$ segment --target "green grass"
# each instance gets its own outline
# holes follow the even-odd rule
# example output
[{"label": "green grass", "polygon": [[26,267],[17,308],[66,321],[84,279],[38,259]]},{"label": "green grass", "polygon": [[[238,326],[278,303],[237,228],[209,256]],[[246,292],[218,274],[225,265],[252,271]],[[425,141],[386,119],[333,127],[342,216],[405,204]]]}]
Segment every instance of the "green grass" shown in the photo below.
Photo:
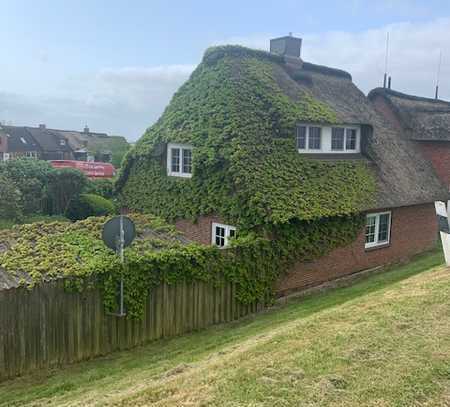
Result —
[{"label": "green grass", "polygon": [[219,326],[181,337],[154,342],[143,347],[52,371],[44,371],[0,384],[0,406],[120,405],[125,406],[153,405],[171,406],[441,406],[450,404],[450,271],[442,266],[442,255],[437,251],[419,257],[407,265],[395,267],[389,272],[373,276],[354,285],[301,299],[240,322]]}]

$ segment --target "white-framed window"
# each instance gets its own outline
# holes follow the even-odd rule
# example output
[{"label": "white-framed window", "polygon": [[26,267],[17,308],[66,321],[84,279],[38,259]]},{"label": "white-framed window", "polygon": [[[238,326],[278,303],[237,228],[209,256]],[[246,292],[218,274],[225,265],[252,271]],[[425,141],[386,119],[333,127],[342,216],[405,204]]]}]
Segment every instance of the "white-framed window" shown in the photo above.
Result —
[{"label": "white-framed window", "polygon": [[360,126],[323,126],[311,124],[299,124],[296,130],[296,141],[298,153],[360,153]]},{"label": "white-framed window", "polygon": [[380,213],[373,213],[366,216],[365,243],[365,248],[370,248],[379,246],[389,244],[390,240],[391,226],[391,212],[382,212]]},{"label": "white-framed window", "polygon": [[29,158],[33,158],[33,159],[37,158],[37,153],[34,151],[27,151],[25,154],[26,157]]},{"label": "white-framed window", "polygon": [[169,176],[176,176],[189,178],[192,177],[192,171],[193,147],[185,144],[181,144],[169,143],[167,149],[167,172]]},{"label": "white-framed window", "polygon": [[212,244],[219,247],[225,247],[229,244],[229,239],[236,236],[236,228],[232,226],[218,223],[212,223]]}]

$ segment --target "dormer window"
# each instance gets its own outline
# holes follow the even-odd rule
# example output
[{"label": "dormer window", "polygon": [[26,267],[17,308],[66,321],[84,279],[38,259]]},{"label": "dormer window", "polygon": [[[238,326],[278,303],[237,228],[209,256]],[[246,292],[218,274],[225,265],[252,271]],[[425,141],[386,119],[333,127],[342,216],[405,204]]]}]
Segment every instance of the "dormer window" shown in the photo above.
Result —
[{"label": "dormer window", "polygon": [[360,153],[360,126],[329,126],[307,125],[306,124],[297,126],[296,142],[297,140],[297,148],[299,153]]},{"label": "dormer window", "polygon": [[188,178],[192,176],[192,152],[193,148],[189,145],[181,144],[169,143],[167,150],[167,167],[168,175],[171,176],[185,177]]}]

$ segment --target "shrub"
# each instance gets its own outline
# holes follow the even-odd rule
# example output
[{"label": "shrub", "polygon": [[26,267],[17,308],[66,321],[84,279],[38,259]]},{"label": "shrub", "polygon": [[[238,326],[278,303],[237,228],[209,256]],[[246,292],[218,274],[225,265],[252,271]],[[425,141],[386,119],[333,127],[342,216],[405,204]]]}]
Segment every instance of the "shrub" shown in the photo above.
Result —
[{"label": "shrub", "polygon": [[99,195],[107,199],[112,199],[114,190],[113,189],[114,185],[112,179],[95,179],[93,180],[89,180],[84,192],[86,193]]},{"label": "shrub", "polygon": [[32,214],[39,214],[45,212],[46,206],[48,175],[54,170],[48,162],[30,159],[19,159],[15,160],[9,160],[4,162],[0,162],[0,175],[9,179],[21,193],[21,203],[22,209],[25,215]]},{"label": "shrub", "polygon": [[68,218],[74,221],[79,220],[85,219],[91,216],[104,216],[112,214],[115,212],[115,207],[113,203],[109,200],[99,195],[91,194],[82,194],[72,199],[69,204],[65,214]]},{"label": "shrub", "polygon": [[22,195],[20,191],[12,180],[4,176],[0,176],[0,218],[10,220],[16,220],[22,218]]},{"label": "shrub", "polygon": [[48,185],[49,197],[51,201],[52,213],[54,215],[65,213],[71,200],[78,198],[88,183],[88,180],[84,173],[79,170],[68,168],[54,170],[48,174]]}]

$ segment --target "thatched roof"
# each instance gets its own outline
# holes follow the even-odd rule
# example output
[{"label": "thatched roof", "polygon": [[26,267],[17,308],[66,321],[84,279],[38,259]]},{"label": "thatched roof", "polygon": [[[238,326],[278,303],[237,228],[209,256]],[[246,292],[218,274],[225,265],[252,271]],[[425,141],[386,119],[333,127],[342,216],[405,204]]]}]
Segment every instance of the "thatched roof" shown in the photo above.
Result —
[{"label": "thatched roof", "polygon": [[419,141],[450,141],[450,102],[437,99],[433,99],[404,94],[390,89],[378,88],[370,91],[369,98],[375,98],[377,95],[383,97],[401,122],[404,128],[409,134],[411,139]]},{"label": "thatched roof", "polygon": [[[430,162],[423,157],[417,147],[406,134],[398,131],[375,110],[370,102],[351,80],[351,76],[344,78],[342,74],[333,74],[329,71],[321,71],[316,68],[310,70],[305,63],[302,70],[288,72],[293,77],[302,75],[310,80],[296,81],[311,91],[314,97],[326,103],[334,109],[343,123],[366,124],[372,128],[367,140],[363,141],[363,154],[371,160],[377,176],[377,200],[375,205],[367,209],[397,207],[432,202],[439,199],[446,199],[447,195],[446,188],[441,183],[436,175]],[[447,129],[450,131],[450,122]]]},{"label": "thatched roof", "polygon": [[[196,216],[211,211],[237,218],[244,212],[249,216],[261,216],[264,222],[283,222],[291,218],[310,219],[326,216],[344,215],[358,210],[404,206],[431,202],[447,197],[446,190],[437,177],[430,163],[424,159],[409,138],[398,132],[377,113],[368,99],[354,84],[350,74],[340,70],[304,62],[296,64],[272,54],[231,46],[208,49],[202,62],[185,85],[177,92],[160,120],[150,128],[127,157],[118,185],[126,204],[134,209],[147,210],[165,216]],[[288,141],[294,139],[297,122],[316,122],[326,124],[359,124],[363,130],[363,152],[376,179],[376,200],[365,199],[368,190],[360,175],[364,170],[359,156],[345,162],[342,157],[333,164],[326,160],[329,170],[324,170],[320,163],[325,161],[297,154],[294,144],[289,148]],[[163,157],[164,149],[160,146],[172,141],[193,144],[200,158],[190,181],[170,179],[162,175],[161,163],[156,156]],[[226,193],[221,190],[223,183],[228,183]],[[231,202],[240,199],[238,208]],[[289,155],[291,147],[296,157]],[[168,207],[172,208],[170,213],[165,212]],[[340,182],[347,177],[347,183]],[[212,198],[205,194],[215,194]]]}]

